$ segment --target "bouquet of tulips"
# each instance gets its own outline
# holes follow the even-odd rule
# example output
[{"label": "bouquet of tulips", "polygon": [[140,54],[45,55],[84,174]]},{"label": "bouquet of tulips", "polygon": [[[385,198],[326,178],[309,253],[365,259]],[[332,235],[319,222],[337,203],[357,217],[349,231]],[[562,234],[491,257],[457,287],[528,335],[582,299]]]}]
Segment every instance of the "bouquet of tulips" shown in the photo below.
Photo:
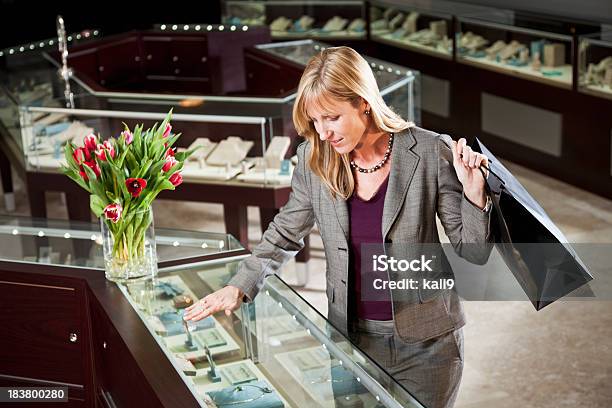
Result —
[{"label": "bouquet of tulips", "polygon": [[152,220],[150,208],[153,201],[162,190],[173,190],[182,183],[181,171],[184,161],[193,151],[176,153],[173,146],[181,134],[173,134],[170,122],[172,111],[170,111],[161,125],[144,130],[142,125],[136,126],[132,132],[125,124],[125,130],[117,137],[102,141],[98,136],[91,134],[85,137],[82,147],[69,142],[65,147],[65,156],[67,165],[62,167],[63,172],[83,188],[90,193],[90,207],[94,214],[103,220],[113,237],[112,252],[113,258],[120,262],[127,262],[143,255],[145,239],[145,232]]}]

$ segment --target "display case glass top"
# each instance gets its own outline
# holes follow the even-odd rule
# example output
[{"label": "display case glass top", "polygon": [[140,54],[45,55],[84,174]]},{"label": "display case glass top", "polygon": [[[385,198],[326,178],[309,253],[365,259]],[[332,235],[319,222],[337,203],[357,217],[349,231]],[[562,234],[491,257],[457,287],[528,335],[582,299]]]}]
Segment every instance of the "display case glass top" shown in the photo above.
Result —
[{"label": "display case glass top", "polygon": [[[363,56],[370,65],[377,81],[381,93],[386,103],[390,106],[405,119],[416,123],[420,123],[420,75],[418,71],[374,58],[367,56]],[[256,48],[271,55],[290,61],[304,67],[313,56],[330,46],[325,43],[313,40],[301,40],[259,45]]]},{"label": "display case glass top", "polygon": [[579,79],[579,84],[578,89],[582,92],[601,97],[612,99],[612,31],[607,31],[589,35],[584,35],[579,38],[579,44],[578,61],[579,67],[578,71]]},{"label": "display case glass top", "polygon": [[198,299],[224,286],[236,270],[240,259],[224,259],[191,266],[187,265],[160,271],[157,281],[120,285],[121,289],[201,406],[215,406],[265,407],[421,407],[418,403],[387,373],[332,327],[326,319],[300,297],[276,275],[267,278],[258,296],[229,316],[222,313],[196,322],[185,323],[182,318],[183,309]]},{"label": "display case glass top", "polygon": [[[0,260],[35,263],[59,266],[104,269],[104,263],[101,232],[99,224],[83,222],[8,216],[0,216]],[[245,253],[244,247],[230,234],[186,231],[172,229],[156,228],[157,253],[160,266],[186,262],[201,261],[221,256],[231,256]]]},{"label": "display case glass top", "polygon": [[278,39],[314,38],[323,39],[365,39],[367,27],[365,19],[365,6],[363,1],[347,0],[330,1],[318,0],[290,0],[286,1],[270,0],[259,1],[245,0],[224,0],[222,4],[222,20],[224,24],[234,24],[265,25],[269,27],[273,38]]},{"label": "display case glass top", "polygon": [[573,72],[572,57],[575,33],[593,31],[593,26],[572,24],[534,15],[504,10],[496,10],[469,15],[458,16],[458,30],[456,34],[457,60],[464,63],[495,71],[504,74],[570,89],[573,85]]}]

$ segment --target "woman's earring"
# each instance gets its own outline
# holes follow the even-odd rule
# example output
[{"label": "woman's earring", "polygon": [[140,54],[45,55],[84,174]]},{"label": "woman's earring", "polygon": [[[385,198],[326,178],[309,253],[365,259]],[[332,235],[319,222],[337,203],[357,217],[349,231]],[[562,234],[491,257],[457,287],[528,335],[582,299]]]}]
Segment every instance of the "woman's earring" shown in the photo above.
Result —
[{"label": "woman's earring", "polygon": [[366,110],[364,113],[366,114],[364,115],[369,115],[370,114],[370,110]]}]

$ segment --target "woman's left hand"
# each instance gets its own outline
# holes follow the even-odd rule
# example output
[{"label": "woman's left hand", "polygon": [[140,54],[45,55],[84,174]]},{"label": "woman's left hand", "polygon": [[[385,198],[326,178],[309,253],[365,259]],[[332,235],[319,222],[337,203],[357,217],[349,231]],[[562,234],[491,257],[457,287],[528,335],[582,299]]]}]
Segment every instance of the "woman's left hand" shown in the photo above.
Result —
[{"label": "woman's left hand", "polygon": [[453,163],[457,176],[463,187],[464,195],[474,204],[482,209],[486,206],[486,201],[485,180],[479,167],[482,164],[488,165],[488,160],[486,156],[480,153],[475,152],[468,146],[465,138],[461,138],[458,142],[453,141],[453,147],[452,151],[453,157]]}]

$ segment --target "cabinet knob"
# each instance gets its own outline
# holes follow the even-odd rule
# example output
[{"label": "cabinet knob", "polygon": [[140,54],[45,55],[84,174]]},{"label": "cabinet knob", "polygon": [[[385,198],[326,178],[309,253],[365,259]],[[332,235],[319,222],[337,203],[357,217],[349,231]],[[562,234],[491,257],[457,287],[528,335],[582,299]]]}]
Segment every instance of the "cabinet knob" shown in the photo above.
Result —
[{"label": "cabinet knob", "polygon": [[103,72],[104,70],[104,66],[99,66],[99,72]]},{"label": "cabinet knob", "polygon": [[148,54],[146,58],[147,60],[151,60],[152,59],[152,55],[150,54]]},{"label": "cabinet knob", "polygon": [[180,72],[180,68],[179,70],[178,68],[174,70],[175,75],[176,74],[179,74]]},{"label": "cabinet knob", "polygon": [[78,337],[76,333],[70,333],[69,336],[69,341],[72,343],[76,343],[78,339]]},{"label": "cabinet knob", "polygon": [[140,56],[136,56],[135,59],[136,62],[139,62],[140,60]]},{"label": "cabinet knob", "polygon": [[177,62],[179,58],[177,57],[179,56],[173,56],[172,60],[174,61],[172,62]]},{"label": "cabinet knob", "polygon": [[103,349],[107,349],[107,343],[104,341],[102,344]]},{"label": "cabinet knob", "polygon": [[248,73],[248,78],[253,78],[253,73]]},{"label": "cabinet knob", "polygon": [[207,60],[207,57],[202,57],[201,60],[204,64]]}]

